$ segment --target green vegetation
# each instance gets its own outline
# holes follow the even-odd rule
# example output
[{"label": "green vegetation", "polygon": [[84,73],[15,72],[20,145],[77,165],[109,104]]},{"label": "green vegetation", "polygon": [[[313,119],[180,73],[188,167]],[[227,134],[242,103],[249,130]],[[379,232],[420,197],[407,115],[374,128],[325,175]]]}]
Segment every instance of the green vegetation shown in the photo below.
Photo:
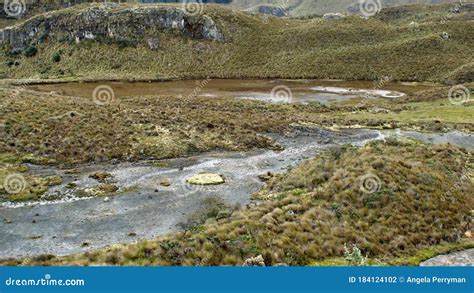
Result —
[{"label": "green vegetation", "polygon": [[[471,210],[473,205],[474,179],[467,161],[472,159],[472,155],[464,150],[449,146],[432,146],[409,142],[405,143],[390,141],[386,143],[375,142],[361,148],[347,146],[337,147],[303,163],[286,174],[280,174],[271,179],[266,188],[254,196],[262,200],[260,204],[238,211],[227,217],[217,218],[218,212],[210,213],[213,218],[207,220],[200,228],[130,245],[118,245],[101,250],[64,257],[40,257],[24,263],[20,260],[5,260],[3,264],[54,265],[98,265],[102,264],[121,265],[241,265],[247,258],[263,255],[266,265],[285,263],[291,265],[326,264],[341,263],[336,260],[344,256],[354,264],[364,264],[363,258],[368,257],[369,264],[404,264],[413,265],[435,254],[473,246],[473,242],[466,237],[473,221]],[[363,190],[361,181],[369,172],[380,179],[379,187],[370,194]],[[377,193],[374,204],[367,204],[367,199]],[[354,244],[358,250],[350,249]]]},{"label": "green vegetation", "polygon": [[37,53],[37,48],[35,46],[31,45],[27,47],[24,51],[24,55],[27,57],[32,57],[36,55]]}]

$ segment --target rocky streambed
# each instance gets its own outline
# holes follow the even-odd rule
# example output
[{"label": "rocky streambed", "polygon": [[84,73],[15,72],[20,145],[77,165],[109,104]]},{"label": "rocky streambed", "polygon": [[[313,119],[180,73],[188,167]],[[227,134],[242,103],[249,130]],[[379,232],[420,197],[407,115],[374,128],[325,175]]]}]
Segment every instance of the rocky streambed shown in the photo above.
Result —
[{"label": "rocky streambed", "polygon": [[[390,131],[383,132],[363,129],[334,132],[318,129],[294,132],[285,136],[274,136],[275,140],[285,149],[281,151],[263,150],[248,152],[215,152],[202,155],[165,161],[158,164],[151,162],[82,165],[73,170],[61,170],[48,167],[31,166],[32,172],[58,175],[64,178],[64,183],[49,190],[41,201],[15,204],[4,201],[0,207],[0,230],[3,231],[0,237],[0,258],[30,256],[44,254],[65,255],[98,248],[117,243],[130,243],[138,240],[149,239],[180,229],[180,224],[188,220],[190,216],[203,208],[209,198],[219,198],[229,206],[251,204],[251,194],[259,190],[263,184],[258,175],[269,173],[285,172],[289,168],[331,146],[346,144],[362,145],[372,140],[394,137],[410,137],[435,143],[443,143],[447,140],[460,146],[473,148],[474,136],[460,133],[440,134],[426,134],[414,132]],[[92,178],[98,171],[111,175],[113,183],[118,189],[114,197],[96,196],[85,196],[78,191],[92,189],[98,184],[97,178]],[[205,186],[189,184],[186,179],[202,172],[220,174],[225,180],[225,184]]]}]

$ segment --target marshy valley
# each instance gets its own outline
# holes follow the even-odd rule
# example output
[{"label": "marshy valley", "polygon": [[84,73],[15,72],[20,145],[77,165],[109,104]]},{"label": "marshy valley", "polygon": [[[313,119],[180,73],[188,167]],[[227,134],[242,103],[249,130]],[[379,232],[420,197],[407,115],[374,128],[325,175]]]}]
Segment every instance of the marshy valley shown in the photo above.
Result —
[{"label": "marshy valley", "polygon": [[70,5],[25,3],[26,13],[0,15],[0,265],[224,266],[474,265],[474,98],[474,7],[473,3],[412,4],[403,2],[384,5],[372,14],[356,4],[363,1],[338,5],[313,6],[304,1],[290,1],[289,6],[248,1],[223,5],[212,4],[76,3]]}]

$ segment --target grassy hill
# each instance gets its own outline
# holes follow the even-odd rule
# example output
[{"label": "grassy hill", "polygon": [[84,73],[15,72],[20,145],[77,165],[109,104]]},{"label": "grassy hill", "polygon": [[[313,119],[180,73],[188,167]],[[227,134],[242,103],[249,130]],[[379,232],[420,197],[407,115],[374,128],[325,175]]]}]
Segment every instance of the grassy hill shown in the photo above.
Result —
[{"label": "grassy hill", "polygon": [[[160,79],[209,77],[220,78],[243,77],[266,78],[327,78],[376,80],[388,75],[397,80],[424,81],[440,81],[451,75],[462,67],[468,71],[467,76],[472,76],[472,68],[465,65],[471,63],[474,53],[470,32],[474,30],[472,7],[458,14],[450,15],[449,21],[445,21],[450,5],[428,7],[414,6],[387,9],[376,17],[368,19],[352,16],[336,20],[325,20],[318,18],[305,20],[272,18],[268,19],[229,10],[220,6],[206,5],[203,13],[213,20],[224,37],[223,42],[193,38],[179,33],[172,29],[147,30],[145,35],[159,39],[159,50],[152,50],[147,43],[147,39],[131,32],[121,34],[121,41],[105,36],[76,43],[73,38],[43,30],[45,20],[53,18],[59,23],[70,23],[79,29],[87,22],[77,16],[94,7],[108,11],[101,5],[80,5],[71,8],[36,16],[17,25],[16,30],[23,31],[27,26],[38,25],[39,31],[29,42],[28,49],[19,54],[12,53],[9,45],[4,43],[1,49],[0,62],[0,77],[5,78],[22,78],[43,79],[47,78],[74,79]],[[134,5],[123,5],[112,10],[119,14],[136,9]],[[99,18],[96,22],[106,26],[111,22],[121,20],[112,18],[104,19]],[[173,9],[174,5],[152,5],[156,9]],[[444,31],[448,34],[447,40],[441,37]]]}]

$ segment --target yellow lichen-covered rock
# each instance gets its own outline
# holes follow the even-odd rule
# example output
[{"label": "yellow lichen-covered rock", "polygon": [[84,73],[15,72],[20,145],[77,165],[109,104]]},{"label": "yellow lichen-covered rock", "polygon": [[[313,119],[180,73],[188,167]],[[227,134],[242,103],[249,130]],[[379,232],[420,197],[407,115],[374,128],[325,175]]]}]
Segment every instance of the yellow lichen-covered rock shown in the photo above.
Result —
[{"label": "yellow lichen-covered rock", "polygon": [[195,185],[217,185],[225,183],[225,179],[221,175],[212,173],[202,173],[194,175],[186,180],[187,183]]}]

